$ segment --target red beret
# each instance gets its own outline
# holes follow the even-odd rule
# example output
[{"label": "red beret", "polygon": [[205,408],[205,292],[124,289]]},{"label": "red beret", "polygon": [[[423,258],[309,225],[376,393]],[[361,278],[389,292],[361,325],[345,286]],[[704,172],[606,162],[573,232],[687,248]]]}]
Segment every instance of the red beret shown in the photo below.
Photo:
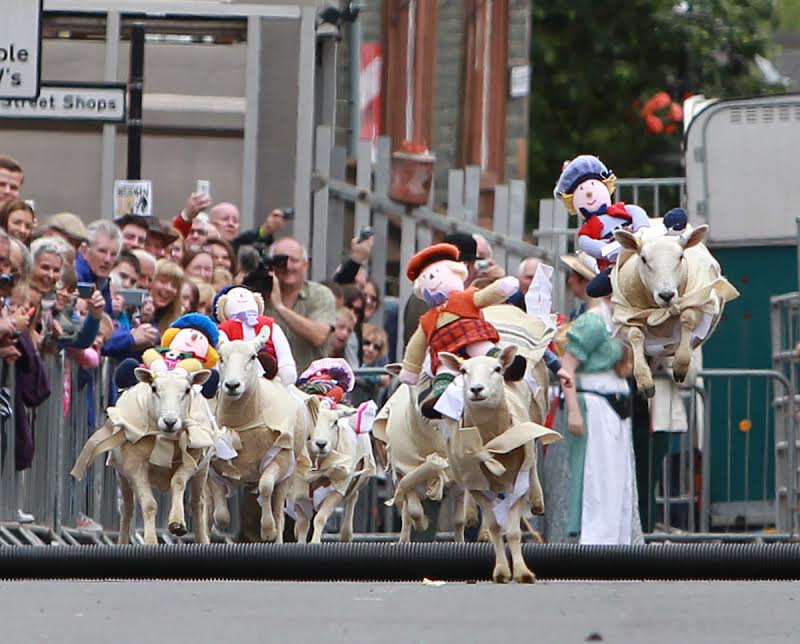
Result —
[{"label": "red beret", "polygon": [[429,247],[415,254],[408,263],[407,270],[407,275],[410,280],[414,281],[426,267],[438,261],[447,260],[458,261],[459,257],[459,249],[455,245],[447,243],[440,243]]}]

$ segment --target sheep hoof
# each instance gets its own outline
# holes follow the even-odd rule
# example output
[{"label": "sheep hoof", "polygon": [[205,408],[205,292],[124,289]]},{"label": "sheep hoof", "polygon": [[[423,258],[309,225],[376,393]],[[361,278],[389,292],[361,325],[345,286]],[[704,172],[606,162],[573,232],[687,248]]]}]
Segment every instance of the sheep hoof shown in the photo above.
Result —
[{"label": "sheep hoof", "polygon": [[171,522],[168,527],[171,534],[178,536],[184,536],[187,532],[186,525],[178,522]]},{"label": "sheep hoof", "polygon": [[511,572],[507,566],[496,566],[493,573],[493,581],[496,583],[509,583],[512,579]]},{"label": "sheep hoof", "polygon": [[530,570],[526,569],[520,573],[515,574],[514,579],[516,583],[528,584],[532,584],[536,582],[536,578],[534,574]]}]

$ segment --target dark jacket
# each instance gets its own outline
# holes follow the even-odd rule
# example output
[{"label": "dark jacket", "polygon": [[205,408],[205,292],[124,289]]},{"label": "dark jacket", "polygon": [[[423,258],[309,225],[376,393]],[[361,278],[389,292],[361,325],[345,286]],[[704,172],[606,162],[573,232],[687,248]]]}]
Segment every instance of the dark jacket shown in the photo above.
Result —
[{"label": "dark jacket", "polygon": [[[36,408],[50,396],[51,390],[46,368],[36,351],[30,336],[26,333],[19,335],[16,345],[22,355],[14,364],[15,372],[14,408],[15,428],[15,455],[17,472],[31,467],[34,453],[34,436],[28,420],[27,408]],[[44,428],[44,431],[55,431],[55,427]]]}]

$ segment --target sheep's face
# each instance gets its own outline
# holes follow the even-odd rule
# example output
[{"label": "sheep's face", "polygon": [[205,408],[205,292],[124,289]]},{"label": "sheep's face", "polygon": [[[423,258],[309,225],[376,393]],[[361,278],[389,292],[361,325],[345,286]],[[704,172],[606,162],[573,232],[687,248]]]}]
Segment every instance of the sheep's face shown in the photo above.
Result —
[{"label": "sheep's face", "polygon": [[260,374],[258,367],[258,354],[264,347],[269,337],[269,327],[264,327],[257,337],[250,341],[221,341],[219,349],[219,370],[222,395],[235,401],[257,387]]},{"label": "sheep's face", "polygon": [[167,434],[175,434],[183,428],[183,420],[188,416],[192,394],[192,387],[196,384],[203,384],[210,375],[210,370],[202,370],[190,373],[182,371],[171,371],[155,373],[143,368],[139,368],[135,371],[137,379],[141,382],[149,385],[152,393],[150,401],[150,416],[156,423],[160,432]]},{"label": "sheep's face", "polygon": [[705,237],[708,227],[704,225],[696,228],[690,233],[677,236],[669,235],[640,240],[628,231],[616,231],[615,237],[623,247],[638,253],[637,273],[641,283],[657,306],[663,308],[668,308],[679,303],[679,289],[684,278],[684,259],[686,250],[700,243]]},{"label": "sheep's face", "polygon": [[308,440],[308,449],[315,461],[324,458],[338,447],[339,433],[342,429],[339,423],[343,419],[355,414],[357,410],[341,405],[334,409],[323,407],[319,410],[316,422],[310,433]]},{"label": "sheep's face", "polygon": [[445,352],[438,354],[443,365],[452,370],[457,370],[463,377],[465,407],[493,409],[499,407],[502,402],[504,394],[504,373],[513,361],[516,355],[516,346],[509,346],[502,351],[500,356],[496,358],[482,356],[474,357],[462,362],[457,356]]}]

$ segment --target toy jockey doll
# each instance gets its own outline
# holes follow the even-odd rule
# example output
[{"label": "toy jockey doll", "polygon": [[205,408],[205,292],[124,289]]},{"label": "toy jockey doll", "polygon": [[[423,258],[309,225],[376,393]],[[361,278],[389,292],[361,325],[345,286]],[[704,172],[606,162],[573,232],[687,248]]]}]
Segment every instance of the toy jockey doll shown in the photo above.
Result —
[{"label": "toy jockey doll", "polygon": [[203,395],[207,398],[213,397],[217,389],[219,377],[215,368],[219,358],[215,348],[218,342],[219,335],[216,327],[211,319],[202,314],[190,313],[179,317],[162,335],[159,347],[148,349],[143,353],[141,366],[137,360],[130,358],[122,361],[115,371],[114,380],[119,389],[126,389],[135,385],[138,381],[135,375],[135,368],[142,366],[154,372],[182,370],[188,373],[205,369],[211,369],[211,375],[202,388]]},{"label": "toy jockey doll", "polygon": [[615,230],[625,228],[634,232],[651,224],[647,214],[641,207],[620,202],[612,203],[611,196],[615,189],[616,177],[596,156],[582,155],[564,164],[554,192],[555,197],[562,200],[571,215],[580,213],[585,219],[578,232],[578,247],[597,260],[600,273],[587,285],[587,295],[596,298],[611,295],[610,271],[621,249],[613,236]]},{"label": "toy jockey doll", "polygon": [[259,354],[259,361],[265,377],[272,379],[276,376],[285,385],[293,385],[297,378],[296,366],[288,340],[283,331],[271,317],[264,315],[264,304],[261,295],[243,286],[227,286],[218,293],[212,304],[212,311],[219,323],[219,330],[224,340],[250,340],[256,337],[264,327],[269,327],[270,335],[264,348]]},{"label": "toy jockey doll", "polygon": [[499,334],[493,325],[484,320],[481,309],[504,301],[518,289],[518,280],[514,277],[505,277],[480,290],[473,287],[464,290],[464,282],[467,276],[466,267],[459,262],[459,249],[452,244],[440,243],[427,248],[412,257],[407,268],[407,277],[414,282],[414,293],[431,307],[420,319],[420,324],[410,339],[404,355],[403,366],[399,376],[401,383],[416,384],[425,356],[426,350],[430,352],[431,368],[434,378],[432,388],[420,395],[420,411],[426,418],[442,418],[433,407],[456,375],[441,364],[438,354],[445,351],[464,357],[499,355]]}]

